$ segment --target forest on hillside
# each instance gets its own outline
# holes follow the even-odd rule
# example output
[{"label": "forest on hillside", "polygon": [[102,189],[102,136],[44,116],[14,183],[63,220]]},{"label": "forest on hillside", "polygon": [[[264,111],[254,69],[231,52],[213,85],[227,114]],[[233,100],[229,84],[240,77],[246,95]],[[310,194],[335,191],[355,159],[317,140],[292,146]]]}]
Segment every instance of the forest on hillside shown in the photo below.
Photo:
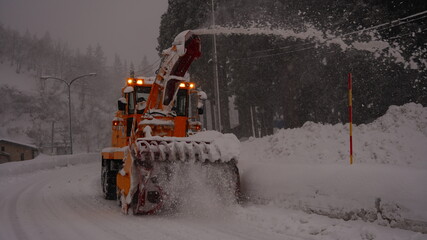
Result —
[{"label": "forest on hillside", "polygon": [[[215,0],[214,5],[215,28],[237,28],[266,29],[282,31],[290,30],[301,33],[314,29],[328,36],[333,36],[349,45],[356,43],[387,44],[388,47],[372,51],[366,51],[351,47],[343,50],[339,44],[321,44],[313,38],[303,39],[279,36],[272,34],[220,34],[216,35],[221,105],[222,125],[226,131],[232,131],[241,137],[253,135],[251,128],[251,111],[254,116],[256,128],[261,136],[271,134],[274,128],[289,128],[300,127],[307,121],[326,123],[344,123],[348,121],[347,108],[348,101],[347,90],[347,75],[350,71],[353,75],[353,95],[354,123],[367,123],[384,114],[390,105],[401,105],[408,102],[427,104],[427,43],[427,3],[423,1],[411,1],[327,0],[323,1],[305,0]],[[167,12],[162,16],[158,48],[159,52],[170,45],[175,36],[185,29],[212,29],[212,0],[170,0]],[[202,35],[202,57],[195,62],[190,70],[193,79],[197,81],[208,94],[210,100],[214,102],[213,58],[212,51],[213,35]],[[229,122],[227,101],[234,95],[236,107],[239,113],[239,126],[231,130]]]},{"label": "forest on hillside", "polygon": [[147,57],[141,56],[141,61],[135,68],[133,63],[123,59],[116,53],[112,64],[108,64],[107,58],[100,44],[89,46],[83,51],[69,48],[62,40],[53,40],[48,32],[41,37],[36,36],[27,31],[23,34],[0,24],[0,64],[14,70],[15,74],[28,76],[29,80],[36,82],[37,88],[35,92],[21,91],[27,87],[18,88],[4,84],[0,85],[0,113],[1,135],[15,137],[20,139],[22,135],[27,136],[32,143],[42,148],[51,146],[53,137],[55,146],[68,146],[68,107],[67,88],[63,83],[50,79],[41,81],[40,76],[54,76],[69,81],[78,76],[90,73],[96,73],[97,77],[77,81],[71,86],[73,138],[78,150],[89,152],[97,150],[110,144],[110,127],[117,101],[120,96],[120,90],[131,69],[135,70],[139,74],[154,74],[154,70],[147,68],[148,62]]}]

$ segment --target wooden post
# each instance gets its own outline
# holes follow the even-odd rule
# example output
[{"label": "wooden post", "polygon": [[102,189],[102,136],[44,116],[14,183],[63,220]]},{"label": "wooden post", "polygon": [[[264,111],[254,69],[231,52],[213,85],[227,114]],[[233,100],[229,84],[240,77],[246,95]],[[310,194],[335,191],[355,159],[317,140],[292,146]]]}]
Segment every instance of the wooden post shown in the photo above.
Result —
[{"label": "wooden post", "polygon": [[352,135],[352,75],[350,72],[348,75],[348,96],[349,100],[348,105],[349,119],[350,145],[350,165],[353,164],[353,154]]}]

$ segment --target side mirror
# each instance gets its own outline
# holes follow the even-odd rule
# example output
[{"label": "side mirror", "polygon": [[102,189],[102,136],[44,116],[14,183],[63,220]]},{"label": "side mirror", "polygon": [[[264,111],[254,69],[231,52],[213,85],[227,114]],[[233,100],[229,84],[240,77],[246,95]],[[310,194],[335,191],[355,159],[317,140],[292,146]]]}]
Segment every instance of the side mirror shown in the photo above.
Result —
[{"label": "side mirror", "polygon": [[118,110],[121,111],[125,111],[127,102],[125,98],[121,97],[123,98],[120,98],[118,101]]},{"label": "side mirror", "polygon": [[146,108],[146,101],[144,100],[139,101],[141,99],[138,99],[138,101],[140,102],[138,102],[136,106],[137,112],[138,114],[142,114],[143,113],[145,108]]},{"label": "side mirror", "polygon": [[200,90],[199,89],[197,93],[199,98],[198,101],[197,105],[198,115],[203,115],[204,111],[203,109],[204,101],[207,100],[207,95],[204,91]]},{"label": "side mirror", "polygon": [[204,111],[203,108],[196,108],[198,109],[198,113],[199,115],[203,115]]}]

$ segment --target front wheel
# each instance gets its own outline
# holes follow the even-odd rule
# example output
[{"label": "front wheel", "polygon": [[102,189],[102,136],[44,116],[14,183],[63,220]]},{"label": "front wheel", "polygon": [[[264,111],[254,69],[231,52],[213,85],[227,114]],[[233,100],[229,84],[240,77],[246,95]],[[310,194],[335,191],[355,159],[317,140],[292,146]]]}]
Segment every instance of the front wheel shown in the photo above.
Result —
[{"label": "front wheel", "polygon": [[101,179],[103,194],[105,199],[110,200],[116,200],[117,196],[116,189],[116,178],[117,172],[115,171],[109,171],[107,167],[103,165],[102,169],[102,173]]}]

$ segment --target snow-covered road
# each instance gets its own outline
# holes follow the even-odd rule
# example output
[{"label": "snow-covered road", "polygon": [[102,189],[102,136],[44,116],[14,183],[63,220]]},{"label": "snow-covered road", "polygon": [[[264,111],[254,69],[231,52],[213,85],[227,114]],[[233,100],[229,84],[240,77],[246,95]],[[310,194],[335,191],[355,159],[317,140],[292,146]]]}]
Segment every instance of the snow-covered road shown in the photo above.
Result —
[{"label": "snow-covered road", "polygon": [[270,205],[245,204],[244,206],[219,206],[213,203],[208,203],[204,206],[198,206],[193,209],[182,209],[178,212],[153,216],[127,216],[122,214],[115,201],[108,201],[103,199],[101,194],[99,176],[99,162],[72,165],[57,168],[1,177],[0,188],[1,195],[0,202],[0,239],[18,240],[79,239],[202,239],[325,239],[408,239],[422,239],[423,236],[417,233],[384,227],[359,221],[344,221],[288,209],[283,209]]},{"label": "snow-covered road", "polygon": [[[243,209],[238,206],[230,207],[229,211],[205,209],[209,212],[198,211],[155,216],[126,216],[120,213],[120,209],[114,201],[103,200],[100,190],[99,173],[99,163],[91,163],[41,171],[10,178],[0,184],[2,195],[0,202],[0,220],[1,224],[0,239],[38,239],[42,240],[53,239],[168,239],[283,239],[283,233],[273,231],[269,228],[264,228],[255,223],[250,219],[242,221],[241,217],[235,214]],[[287,239],[306,239],[286,234]]]}]

